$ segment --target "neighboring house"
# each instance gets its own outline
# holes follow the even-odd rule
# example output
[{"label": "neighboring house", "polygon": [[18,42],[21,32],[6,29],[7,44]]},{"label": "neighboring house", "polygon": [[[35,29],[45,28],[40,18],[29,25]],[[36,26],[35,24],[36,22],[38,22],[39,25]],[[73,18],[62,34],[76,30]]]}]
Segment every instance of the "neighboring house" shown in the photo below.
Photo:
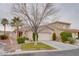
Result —
[{"label": "neighboring house", "polygon": [[[10,40],[9,39],[7,40],[0,40],[0,42],[7,44],[10,44]],[[12,32],[10,31],[6,31],[6,36],[7,34],[10,38],[10,34],[12,34]],[[4,31],[0,31],[0,35],[3,35],[4,33]]]},{"label": "neighboring house", "polygon": [[[1,50],[3,47],[4,45],[4,50],[7,51],[14,51],[18,49],[19,47],[17,44],[16,37],[16,33],[13,31],[6,31],[6,36],[7,34],[9,38],[5,40],[0,40],[0,44],[2,47],[0,47]],[[4,31],[0,31],[0,35],[3,35],[4,33]]]},{"label": "neighboring house", "polygon": [[[10,44],[8,45],[15,43],[16,43],[16,33],[12,31],[6,31],[6,35],[9,37],[8,40],[0,40],[0,42],[7,44]],[[4,31],[0,31],[0,35],[3,35],[4,33]]]}]

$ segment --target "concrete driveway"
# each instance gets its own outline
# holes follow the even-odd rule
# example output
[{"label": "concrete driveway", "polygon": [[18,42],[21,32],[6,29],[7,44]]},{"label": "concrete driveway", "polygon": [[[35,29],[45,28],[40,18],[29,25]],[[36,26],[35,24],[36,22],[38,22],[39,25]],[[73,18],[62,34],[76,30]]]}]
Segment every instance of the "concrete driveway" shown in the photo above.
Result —
[{"label": "concrete driveway", "polygon": [[68,44],[60,42],[53,41],[49,40],[41,40],[41,42],[42,42],[53,47],[57,48],[59,51],[66,50],[76,49],[79,48],[79,46],[75,45]]}]

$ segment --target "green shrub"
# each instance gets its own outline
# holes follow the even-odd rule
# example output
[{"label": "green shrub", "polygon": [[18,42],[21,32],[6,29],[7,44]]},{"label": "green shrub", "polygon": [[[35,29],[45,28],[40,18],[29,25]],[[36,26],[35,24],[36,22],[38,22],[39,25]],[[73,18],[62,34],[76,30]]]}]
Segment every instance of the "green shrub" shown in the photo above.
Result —
[{"label": "green shrub", "polygon": [[23,38],[26,40],[29,40],[29,38],[24,36]]},{"label": "green shrub", "polygon": [[62,32],[60,33],[62,41],[63,42],[65,42],[69,40],[69,39],[67,38],[72,37],[72,33],[66,32]]},{"label": "green shrub", "polygon": [[17,39],[17,43],[20,44],[25,43],[25,37],[18,37]]},{"label": "green shrub", "polygon": [[70,44],[74,44],[75,42],[75,40],[70,40],[69,42]]},{"label": "green shrub", "polygon": [[52,40],[56,40],[56,33],[53,33],[52,36]]},{"label": "green shrub", "polygon": [[8,39],[8,36],[6,35],[0,35],[0,40],[4,40]]},{"label": "green shrub", "polygon": [[29,40],[29,38],[26,38],[26,40]]},{"label": "green shrub", "polygon": [[70,37],[71,38],[67,38],[69,39],[69,43],[72,44],[73,44],[77,41],[76,40]]},{"label": "green shrub", "polygon": [[34,33],[34,31],[32,35],[33,40],[34,42],[37,36],[37,42],[38,40],[38,33]]}]

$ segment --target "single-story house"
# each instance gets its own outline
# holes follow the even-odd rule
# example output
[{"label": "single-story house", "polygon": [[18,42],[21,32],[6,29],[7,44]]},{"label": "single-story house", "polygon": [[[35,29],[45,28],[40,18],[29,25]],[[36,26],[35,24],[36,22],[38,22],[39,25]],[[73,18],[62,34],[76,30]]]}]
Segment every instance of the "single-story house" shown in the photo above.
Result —
[{"label": "single-story house", "polygon": [[[66,32],[70,32],[73,33],[73,37],[76,38],[79,36],[79,30],[77,29],[72,29],[70,28],[71,24],[69,23],[57,21],[56,22],[47,24],[45,25],[40,26],[38,30],[39,34],[38,32],[39,38],[37,39],[42,40],[52,40],[52,37],[51,37],[54,32],[56,33],[57,41],[61,41],[60,33],[64,31]],[[19,48],[18,44],[17,46],[16,35],[16,29],[15,31],[9,32],[7,32],[7,35],[9,35],[9,40],[0,40],[0,42],[8,44],[8,47],[13,48],[13,50],[15,50]],[[32,39],[32,32],[30,28],[28,27],[22,27],[21,29],[20,27],[19,33],[20,31],[19,35],[21,36],[22,35],[23,36],[27,36],[31,41]],[[0,33],[1,34],[4,32],[2,31]],[[15,45],[15,49],[14,47]]]},{"label": "single-story house", "polygon": [[[57,39],[58,41],[60,38],[60,32],[64,31],[61,29],[70,29],[70,25],[72,24],[64,22],[57,21],[55,22],[44,25],[41,25],[38,30],[39,34],[38,33],[39,37],[39,40],[51,40],[52,38],[51,37],[54,31],[56,33]],[[19,30],[22,32],[23,32],[23,34],[31,39],[32,39],[32,32],[29,27],[23,27]]]}]

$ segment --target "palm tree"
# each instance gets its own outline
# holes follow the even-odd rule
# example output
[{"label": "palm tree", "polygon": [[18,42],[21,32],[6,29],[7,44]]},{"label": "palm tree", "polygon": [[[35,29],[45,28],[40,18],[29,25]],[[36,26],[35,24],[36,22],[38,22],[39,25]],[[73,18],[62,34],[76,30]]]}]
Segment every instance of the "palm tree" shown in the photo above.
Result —
[{"label": "palm tree", "polygon": [[6,25],[8,24],[8,20],[5,18],[3,18],[1,22],[1,23],[4,27],[4,36],[6,33]]},{"label": "palm tree", "polygon": [[18,38],[18,35],[19,31],[18,31],[20,26],[22,26],[23,25],[21,19],[20,21],[19,17],[14,17],[12,20],[11,25],[12,27],[16,27],[17,36]]}]

